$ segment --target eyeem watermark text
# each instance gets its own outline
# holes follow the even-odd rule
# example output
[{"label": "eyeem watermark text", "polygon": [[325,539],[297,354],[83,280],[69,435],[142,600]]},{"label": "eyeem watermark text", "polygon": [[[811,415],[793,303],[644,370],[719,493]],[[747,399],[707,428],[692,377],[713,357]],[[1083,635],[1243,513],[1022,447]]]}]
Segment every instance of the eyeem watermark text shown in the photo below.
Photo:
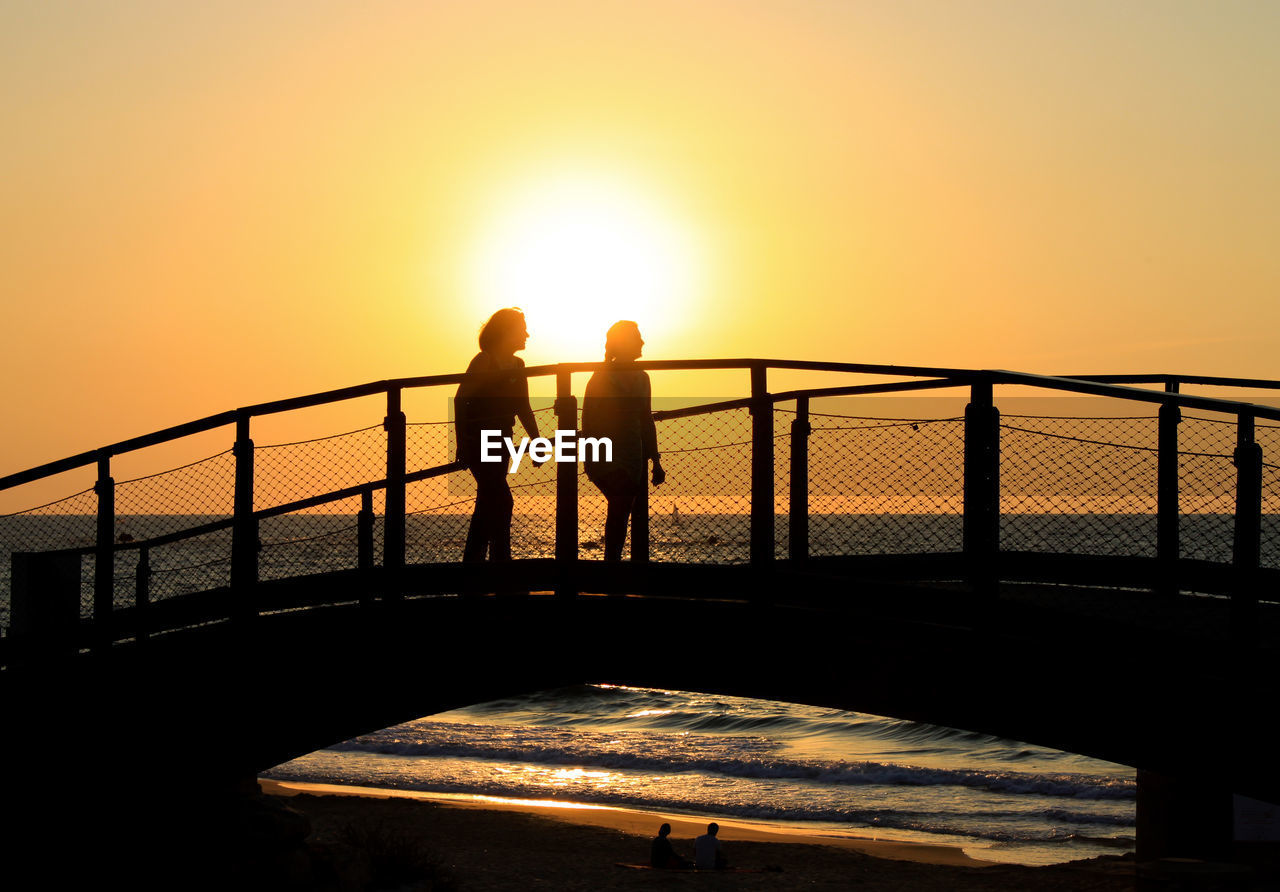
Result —
[{"label": "eyeem watermark text", "polygon": [[503,445],[510,456],[509,474],[515,474],[526,452],[532,460],[540,463],[552,460],[556,462],[612,462],[612,443],[610,438],[578,437],[575,430],[556,429],[553,440],[542,437],[531,439],[523,436],[518,445],[509,437],[502,437],[502,430],[482,429],[480,461],[488,463],[503,461]]}]

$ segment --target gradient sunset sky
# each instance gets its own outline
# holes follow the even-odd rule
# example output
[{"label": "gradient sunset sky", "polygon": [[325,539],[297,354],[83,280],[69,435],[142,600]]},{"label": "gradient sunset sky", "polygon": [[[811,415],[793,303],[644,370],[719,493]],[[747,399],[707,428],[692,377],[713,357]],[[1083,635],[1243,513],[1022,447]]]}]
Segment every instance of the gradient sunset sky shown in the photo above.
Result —
[{"label": "gradient sunset sky", "polygon": [[752,356],[1077,373],[1151,371],[1280,378],[1280,4],[1269,2],[759,2],[634,2],[176,3],[126,1],[0,5],[0,85],[7,124],[0,142],[5,408],[0,474],[240,405],[386,378],[460,371],[474,352],[476,328],[494,308],[516,302],[529,312],[528,363],[599,359],[606,322],[638,319],[649,359]]}]

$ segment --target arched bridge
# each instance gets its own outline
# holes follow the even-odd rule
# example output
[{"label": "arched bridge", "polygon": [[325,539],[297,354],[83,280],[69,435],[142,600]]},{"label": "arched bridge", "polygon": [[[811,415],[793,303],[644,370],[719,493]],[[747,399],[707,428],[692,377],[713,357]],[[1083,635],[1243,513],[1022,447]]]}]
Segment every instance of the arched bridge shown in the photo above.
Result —
[{"label": "arched bridge", "polygon": [[[669,482],[636,506],[628,561],[600,561],[603,502],[574,463],[548,464],[515,476],[514,561],[478,566],[459,562],[474,486],[450,456],[448,419],[414,413],[424,394],[450,395],[461,375],[394,380],[239,409],[0,478],[6,563],[3,691],[11,726],[5,758],[57,776],[67,764],[118,781],[141,772],[234,779],[344,738],[443,709],[558,684],[603,680],[775,698],[935,722],[1108,758],[1184,785],[1229,828],[1230,792],[1280,801],[1280,782],[1267,736],[1280,572],[1280,410],[1254,401],[1187,394],[1195,386],[1241,396],[1280,388],[1280,382],[1164,376],[1045,377],[1011,372],[761,360],[645,361],[659,394],[666,372],[739,374],[740,393],[654,407]],[[529,377],[555,376],[556,401],[536,413],[544,432],[579,428],[574,379],[598,367],[585,363],[526,368]],[[324,406],[368,421],[343,433],[304,431],[303,420]],[[800,373],[837,378],[830,386],[783,390],[775,383]],[[1188,725],[1186,706],[1219,708],[1220,725]],[[924,392],[949,399],[856,401]],[[1026,393],[1079,399],[1035,403]]]}]

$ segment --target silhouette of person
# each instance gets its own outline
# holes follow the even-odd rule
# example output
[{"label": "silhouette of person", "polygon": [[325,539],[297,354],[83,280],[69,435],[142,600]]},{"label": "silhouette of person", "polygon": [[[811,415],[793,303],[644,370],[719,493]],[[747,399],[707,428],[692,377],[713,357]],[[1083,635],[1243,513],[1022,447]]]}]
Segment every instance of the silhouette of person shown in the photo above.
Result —
[{"label": "silhouette of person", "polygon": [[717,836],[719,828],[717,824],[713,822],[708,824],[707,833],[696,838],[694,842],[695,866],[699,869],[722,869],[726,867],[728,862],[721,850]]},{"label": "silhouette of person", "polygon": [[481,462],[481,431],[498,430],[504,438],[513,437],[514,418],[519,417],[528,437],[539,437],[537,423],[529,403],[527,378],[519,373],[525,362],[513,354],[526,346],[528,334],[524,313],[517,308],[504,308],[494,313],[481,329],[479,336],[480,351],[471,361],[455,396],[455,425],[458,460],[464,462],[475,479],[477,494],[464,549],[463,562],[484,562],[487,553],[489,561],[508,561],[511,557],[510,540],[513,500],[508,482],[508,455],[504,446],[500,462]]},{"label": "silhouette of person", "polygon": [[670,869],[687,868],[692,866],[692,862],[679,856],[676,852],[669,838],[672,829],[670,823],[663,823],[659,829],[658,834],[653,840],[651,846],[651,867],[659,869]]},{"label": "silhouette of person", "polygon": [[648,375],[633,365],[642,353],[643,342],[636,322],[623,320],[610,327],[606,335],[605,360],[608,366],[594,373],[587,384],[582,409],[582,437],[608,437],[612,444],[612,461],[585,461],[585,471],[607,500],[605,531],[605,561],[619,561],[627,533],[628,522],[637,496],[646,489],[648,462],[652,460],[652,483],[661,485],[666,480],[657,449],[656,429],[651,412],[651,387]]}]

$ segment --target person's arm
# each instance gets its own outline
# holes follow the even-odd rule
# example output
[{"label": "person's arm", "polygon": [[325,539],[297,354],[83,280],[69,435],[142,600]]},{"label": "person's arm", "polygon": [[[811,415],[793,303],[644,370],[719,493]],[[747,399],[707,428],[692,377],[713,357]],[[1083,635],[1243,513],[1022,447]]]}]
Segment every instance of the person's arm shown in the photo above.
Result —
[{"label": "person's arm", "polygon": [[[536,418],[531,408],[528,390],[528,379],[523,374],[519,374],[513,388],[515,392],[516,413],[530,440],[540,436]],[[516,357],[516,371],[524,368],[523,360]]]},{"label": "person's arm", "polygon": [[656,425],[653,418],[651,403],[651,385],[647,373],[641,371],[642,380],[642,407],[641,430],[644,458],[652,460],[652,484],[661,485],[665,480],[665,472],[661,465],[656,436]]},{"label": "person's arm", "polygon": [[455,435],[460,441],[469,423],[468,403],[469,395],[465,379],[459,386],[454,399],[454,421]]}]

